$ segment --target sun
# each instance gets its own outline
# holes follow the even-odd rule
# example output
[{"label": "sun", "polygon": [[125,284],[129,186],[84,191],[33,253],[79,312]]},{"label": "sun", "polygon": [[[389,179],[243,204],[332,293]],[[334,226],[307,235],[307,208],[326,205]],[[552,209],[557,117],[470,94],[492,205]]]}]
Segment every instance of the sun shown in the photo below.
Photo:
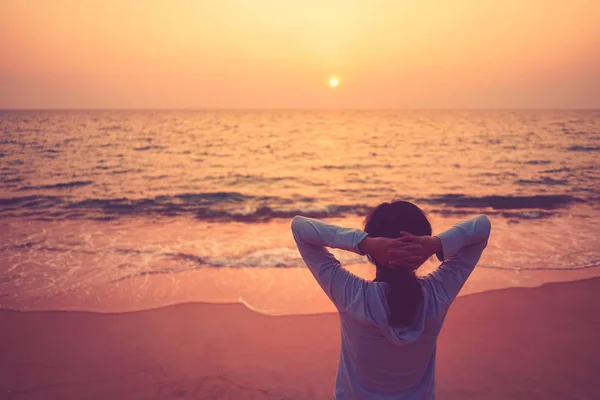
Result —
[{"label": "sun", "polygon": [[329,81],[329,85],[333,88],[335,88],[339,86],[340,82],[338,78],[336,77],[331,77]]}]

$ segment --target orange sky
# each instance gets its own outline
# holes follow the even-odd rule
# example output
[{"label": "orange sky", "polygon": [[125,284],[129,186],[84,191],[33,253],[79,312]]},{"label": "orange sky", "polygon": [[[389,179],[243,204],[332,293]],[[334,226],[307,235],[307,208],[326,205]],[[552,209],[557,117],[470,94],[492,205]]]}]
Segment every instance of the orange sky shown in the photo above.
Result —
[{"label": "orange sky", "polygon": [[[0,108],[440,108],[600,108],[600,0],[425,0],[363,1],[341,0],[163,0],[0,0]],[[331,76],[339,76],[341,84],[334,90],[326,84]]]}]

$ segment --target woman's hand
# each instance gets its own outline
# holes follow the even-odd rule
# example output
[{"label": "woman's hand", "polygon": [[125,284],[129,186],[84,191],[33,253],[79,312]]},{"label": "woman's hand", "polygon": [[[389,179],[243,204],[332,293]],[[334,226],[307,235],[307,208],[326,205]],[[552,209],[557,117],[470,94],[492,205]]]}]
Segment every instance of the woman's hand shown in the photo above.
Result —
[{"label": "woman's hand", "polygon": [[387,238],[379,237],[375,238],[367,237],[358,245],[360,251],[372,257],[378,265],[389,268],[398,267],[406,267],[410,268],[422,259],[422,244],[413,240],[414,236],[403,235],[398,238]]},{"label": "woman's hand", "polygon": [[388,248],[388,263],[390,267],[401,267],[413,269],[417,269],[422,264],[433,255],[442,251],[442,247],[440,239],[435,236],[416,236],[406,232],[402,232],[400,239]]}]

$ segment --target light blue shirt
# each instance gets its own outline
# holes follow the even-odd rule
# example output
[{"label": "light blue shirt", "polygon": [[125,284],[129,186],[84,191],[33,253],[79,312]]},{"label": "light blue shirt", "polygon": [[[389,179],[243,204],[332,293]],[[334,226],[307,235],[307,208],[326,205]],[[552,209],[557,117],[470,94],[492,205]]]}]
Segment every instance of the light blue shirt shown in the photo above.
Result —
[{"label": "light blue shirt", "polygon": [[368,235],[360,229],[343,228],[310,218],[296,216],[292,221],[291,227],[299,252],[319,284],[335,305],[340,315],[341,329],[341,347],[336,382],[335,399],[376,399],[380,400],[403,399],[433,399],[435,395],[434,386],[436,342],[448,309],[476,265],[487,243],[491,228],[488,216],[480,215],[462,222],[437,235],[442,242],[442,252],[436,256],[442,263],[436,270],[420,280],[423,290],[424,302],[412,326],[405,328],[393,328],[388,325],[388,310],[385,292],[385,282],[368,281],[355,275],[343,268],[338,260],[325,247],[344,249],[364,256],[356,246]]}]

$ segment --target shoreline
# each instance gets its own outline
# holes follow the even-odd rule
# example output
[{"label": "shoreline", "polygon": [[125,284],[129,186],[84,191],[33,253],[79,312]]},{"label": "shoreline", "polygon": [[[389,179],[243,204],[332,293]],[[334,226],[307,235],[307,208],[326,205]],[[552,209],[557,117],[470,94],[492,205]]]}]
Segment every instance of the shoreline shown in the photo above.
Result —
[{"label": "shoreline", "polygon": [[[0,313],[6,311],[20,313],[80,313],[118,315],[132,314],[142,312],[149,312],[162,309],[180,306],[241,306],[251,312],[262,316],[273,317],[287,317],[337,314],[337,311],[330,311],[309,313],[287,314],[271,314],[266,312],[262,312],[243,301],[233,302],[187,301],[185,302],[168,304],[149,308],[121,311],[106,311],[70,309],[65,310],[57,309],[23,310],[0,307]],[[514,286],[498,288],[494,288],[481,291],[477,291],[458,295],[456,299],[470,298],[474,296],[481,296],[490,293],[498,293],[515,290],[525,290],[541,288],[551,285],[574,283],[598,280],[600,282],[600,276],[563,281],[543,282],[535,286]]]},{"label": "shoreline", "polygon": [[[11,296],[8,292],[0,300],[0,310],[10,310],[30,312],[39,311],[87,311],[112,314],[150,310],[182,304],[196,303],[201,304],[242,304],[251,310],[261,314],[277,316],[290,315],[311,315],[337,312],[330,301],[322,291],[307,268],[244,267],[242,268],[202,269],[174,274],[142,276],[114,283],[106,283],[66,291],[52,295],[28,297]],[[457,298],[501,290],[525,288],[538,288],[550,283],[566,283],[589,279],[600,278],[600,267],[579,270],[539,271],[510,271],[476,268]],[[367,263],[346,267],[357,275],[369,280],[374,277],[374,268]],[[436,267],[435,263],[428,262],[428,267],[423,266],[424,274]]]},{"label": "shoreline", "polygon": [[[0,363],[0,397],[8,399],[66,398],[113,399],[145,398],[152,399],[177,398],[295,399],[332,398],[339,347],[339,319],[332,313],[277,316],[259,314],[240,304],[186,303],[149,310],[120,313],[99,313],[91,311],[26,311],[0,310],[0,353],[4,355]],[[441,399],[481,398],[492,399],[514,398],[519,399],[592,399],[600,395],[600,384],[595,373],[600,369],[600,304],[597,300],[600,287],[600,277],[564,283],[550,283],[534,288],[508,288],[462,296],[453,304],[438,340],[438,356],[436,364],[436,394]]]}]

